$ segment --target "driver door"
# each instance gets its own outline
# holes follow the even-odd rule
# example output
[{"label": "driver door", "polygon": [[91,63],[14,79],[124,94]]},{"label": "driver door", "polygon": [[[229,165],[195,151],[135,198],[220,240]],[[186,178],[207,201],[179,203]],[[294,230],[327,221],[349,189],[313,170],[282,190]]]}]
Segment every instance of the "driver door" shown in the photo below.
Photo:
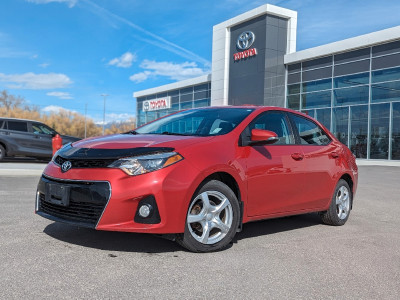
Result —
[{"label": "driver door", "polygon": [[52,135],[55,131],[41,123],[32,122],[31,125],[31,131],[34,135],[34,142],[32,145],[40,156],[51,156],[52,154]]},{"label": "driver door", "polygon": [[279,140],[274,144],[246,146],[247,155],[247,162],[248,206],[247,211],[249,216],[258,216],[274,214],[284,212],[300,210],[304,208],[304,199],[302,199],[304,183],[304,175],[306,168],[303,158],[303,154],[301,145],[296,145],[294,136],[286,113],[281,111],[269,111],[262,113],[253,120],[246,129],[244,133],[251,134],[251,129],[261,129],[273,131],[278,135]]}]

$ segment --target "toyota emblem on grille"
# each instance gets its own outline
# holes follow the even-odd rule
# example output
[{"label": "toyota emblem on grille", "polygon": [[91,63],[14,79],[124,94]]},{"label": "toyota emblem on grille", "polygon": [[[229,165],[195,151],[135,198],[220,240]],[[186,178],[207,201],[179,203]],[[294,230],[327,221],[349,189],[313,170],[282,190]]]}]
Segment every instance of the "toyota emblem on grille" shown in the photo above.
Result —
[{"label": "toyota emblem on grille", "polygon": [[66,161],[62,164],[61,168],[62,172],[66,172],[72,168],[72,163],[70,161]]},{"label": "toyota emblem on grille", "polygon": [[255,40],[255,35],[253,32],[249,31],[244,31],[246,32],[241,33],[238,38],[237,41],[237,48],[241,50],[245,50],[251,47]]}]

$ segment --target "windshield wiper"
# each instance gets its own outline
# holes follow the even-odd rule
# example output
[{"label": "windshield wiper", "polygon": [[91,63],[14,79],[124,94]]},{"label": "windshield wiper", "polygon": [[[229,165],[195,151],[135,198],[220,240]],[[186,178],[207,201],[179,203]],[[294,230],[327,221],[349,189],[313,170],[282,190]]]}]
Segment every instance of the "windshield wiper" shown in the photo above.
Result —
[{"label": "windshield wiper", "polygon": [[135,135],[140,134],[134,130],[130,130],[132,131],[129,131],[122,134],[131,134]]},{"label": "windshield wiper", "polygon": [[190,134],[178,133],[171,132],[165,131],[160,134],[165,135],[170,135],[185,136],[190,136]]}]

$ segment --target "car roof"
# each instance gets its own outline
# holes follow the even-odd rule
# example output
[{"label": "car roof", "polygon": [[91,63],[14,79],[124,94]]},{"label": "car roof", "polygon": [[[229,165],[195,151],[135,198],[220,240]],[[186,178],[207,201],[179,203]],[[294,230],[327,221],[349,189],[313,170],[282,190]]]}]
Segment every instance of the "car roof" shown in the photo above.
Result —
[{"label": "car roof", "polygon": [[43,122],[35,120],[26,119],[14,118],[4,117],[0,117],[0,120],[11,120],[22,121],[35,122],[44,124]]},{"label": "car roof", "polygon": [[[236,108],[249,109],[253,109],[256,111],[273,110],[277,110],[289,112],[297,114],[311,118],[311,117],[306,114],[302,112],[291,109],[275,106],[265,106],[257,105],[246,104],[242,105],[234,105],[218,106],[202,107],[198,108],[199,109],[209,109],[222,108],[220,109],[229,108]],[[197,109],[197,108],[195,108],[193,109]]]}]

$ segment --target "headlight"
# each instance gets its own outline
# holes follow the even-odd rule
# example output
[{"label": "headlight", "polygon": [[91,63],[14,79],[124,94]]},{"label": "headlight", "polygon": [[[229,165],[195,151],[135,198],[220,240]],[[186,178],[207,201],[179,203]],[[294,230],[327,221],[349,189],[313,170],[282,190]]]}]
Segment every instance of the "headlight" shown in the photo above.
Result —
[{"label": "headlight", "polygon": [[164,168],[177,162],[184,158],[178,153],[174,152],[169,152],[167,153],[162,153],[133,157],[123,158],[116,161],[107,166],[110,168],[118,168],[122,170],[129,175],[138,175],[143,174]]}]

